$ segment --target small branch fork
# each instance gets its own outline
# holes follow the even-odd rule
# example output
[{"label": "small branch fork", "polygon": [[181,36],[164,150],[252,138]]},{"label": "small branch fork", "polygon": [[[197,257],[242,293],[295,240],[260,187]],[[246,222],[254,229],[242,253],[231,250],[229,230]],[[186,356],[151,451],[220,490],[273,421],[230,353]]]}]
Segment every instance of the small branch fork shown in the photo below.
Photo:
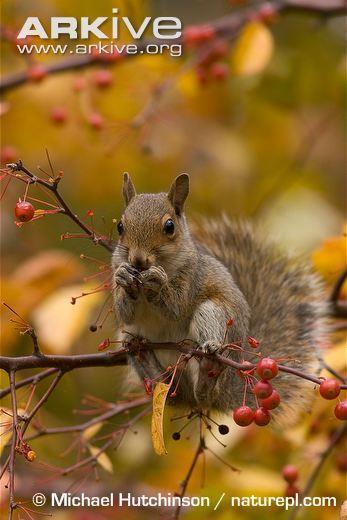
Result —
[{"label": "small branch fork", "polygon": [[[343,15],[346,11],[346,4],[344,0],[274,0],[271,2],[263,2],[256,7],[237,11],[208,24],[215,30],[216,36],[226,39],[233,39],[247,22],[260,14],[264,8],[270,6],[274,14],[284,14],[295,12],[313,14],[324,17]],[[98,65],[101,63],[108,64],[103,56],[90,54],[88,55],[74,55],[64,60],[54,61],[45,66],[46,73],[51,75]],[[28,76],[26,71],[21,71],[5,77],[0,84],[0,93],[4,93],[25,84],[28,80]],[[138,54],[145,50],[149,44],[153,44],[164,43],[164,39],[159,41],[155,39],[137,42]],[[137,56],[137,54],[120,54],[116,60],[113,60],[113,64],[117,64],[125,59]],[[175,42],[184,44],[184,31],[182,38]],[[167,43],[173,42],[170,39]]]},{"label": "small branch fork", "polygon": [[[9,164],[7,166],[7,174],[27,183],[27,185],[33,184],[41,186],[51,192],[59,205],[59,213],[66,215],[71,220],[96,244],[100,245],[109,252],[113,252],[113,249],[111,241],[104,237],[96,234],[95,231],[85,224],[72,210],[59,191],[58,187],[62,177],[59,175],[53,179],[46,180],[35,175],[24,166],[20,159],[18,162]],[[18,175],[19,172],[24,173],[23,177]]]},{"label": "small branch fork", "polygon": [[[9,479],[9,520],[13,519],[13,512],[18,508],[22,509],[24,507],[15,500],[15,460],[17,452],[23,453],[22,446],[29,447],[28,442],[29,441],[48,434],[71,433],[76,433],[81,435],[89,428],[95,425],[105,423],[112,417],[142,406],[148,404],[150,399],[148,396],[133,399],[132,401],[114,404],[108,404],[108,410],[105,412],[85,422],[78,425],[47,429],[35,425],[36,433],[24,438],[25,433],[28,428],[30,423],[55,389],[65,372],[61,369],[56,373],[48,388],[29,413],[19,415],[17,404],[16,389],[17,387],[15,377],[16,372],[12,369],[9,373],[9,386],[11,397],[12,419],[12,435],[10,443],[10,453],[2,468],[0,478],[8,471]],[[106,437],[107,439],[102,446],[98,448],[97,452],[79,460],[74,464],[66,468],[58,469],[57,472],[63,476],[67,475],[87,466],[95,467],[100,456],[103,453],[110,447],[119,445],[125,434],[135,423],[135,422],[149,412],[148,407],[138,413],[124,424]],[[39,379],[27,378],[27,384],[31,384]],[[53,373],[48,374],[46,370],[45,377]]]}]

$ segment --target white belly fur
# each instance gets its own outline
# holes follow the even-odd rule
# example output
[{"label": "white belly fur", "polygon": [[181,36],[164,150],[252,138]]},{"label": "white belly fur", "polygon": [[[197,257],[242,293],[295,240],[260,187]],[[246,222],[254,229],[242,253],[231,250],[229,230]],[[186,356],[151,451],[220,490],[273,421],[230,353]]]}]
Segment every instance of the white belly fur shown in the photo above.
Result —
[{"label": "white belly fur", "polygon": [[[178,342],[188,338],[193,339],[189,333],[189,323],[185,324],[180,321],[167,318],[163,313],[152,304],[147,302],[141,294],[136,303],[135,316],[133,323],[128,324],[123,328],[135,336],[140,336],[152,342]],[[156,354],[160,362],[165,366],[176,361],[179,354],[177,351],[157,351]]]}]

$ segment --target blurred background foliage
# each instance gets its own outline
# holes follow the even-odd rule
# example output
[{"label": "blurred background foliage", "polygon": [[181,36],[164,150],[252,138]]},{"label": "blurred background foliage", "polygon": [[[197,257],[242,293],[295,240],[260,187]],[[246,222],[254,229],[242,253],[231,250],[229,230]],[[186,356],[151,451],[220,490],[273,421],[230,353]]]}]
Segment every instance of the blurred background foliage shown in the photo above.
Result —
[{"label": "blurred background foliage", "polygon": [[[265,231],[293,253],[309,256],[327,281],[327,292],[346,263],[343,234],[344,211],[344,72],[346,60],[342,19],[327,20],[295,14],[277,19],[270,27],[253,27],[230,46],[222,61],[228,76],[203,82],[194,65],[194,53],[188,50],[182,58],[163,56],[140,56],[109,67],[111,74],[105,87],[98,85],[102,66],[50,76],[40,83],[29,83],[8,93],[2,102],[2,163],[20,159],[34,172],[37,165],[49,172],[45,150],[49,152],[55,171],[64,171],[61,191],[77,213],[84,218],[89,208],[93,210],[95,227],[105,233],[123,209],[120,191],[123,170],[130,172],[139,191],[166,191],[174,176],[183,171],[190,172],[192,185],[188,210],[189,216],[227,214],[253,218]],[[112,320],[108,320],[101,331],[91,335],[88,329],[105,297],[99,294],[81,300],[72,308],[69,299],[87,288],[82,278],[94,273],[92,264],[78,258],[81,253],[108,261],[106,255],[92,244],[78,240],[59,241],[61,233],[76,231],[70,222],[58,216],[46,216],[37,222],[15,227],[13,210],[18,197],[23,195],[22,186],[12,181],[4,199],[1,228],[2,266],[2,299],[37,327],[44,351],[60,353],[94,352],[100,340],[113,335]],[[205,489],[199,489],[201,468],[196,471],[189,491],[218,498],[223,490],[232,495],[280,495],[284,490],[279,470],[289,460],[299,465],[302,484],[338,422],[333,418],[331,404],[317,400],[313,413],[308,414],[297,427],[286,432],[237,427],[228,421],[231,431],[224,449],[211,438],[208,445],[243,472],[236,475],[208,454]],[[96,488],[144,491],[175,491],[192,457],[195,434],[178,443],[168,441],[169,455],[160,459],[152,453],[148,421],[144,421],[128,434],[120,450],[109,455],[113,467],[112,474],[101,469],[101,482],[93,484]],[[86,393],[113,402],[129,391],[129,378],[124,368],[76,371],[66,376],[58,392],[52,395],[40,417],[46,426],[65,425],[84,419],[73,413]],[[39,16],[45,25],[51,16],[111,16],[114,1],[3,1],[2,24],[9,29],[18,29],[27,16]],[[202,23],[227,14],[240,8],[227,1],[130,1],[116,2],[120,13],[138,21],[145,15],[179,15],[184,25]],[[41,484],[49,471],[41,462],[65,466],[74,460],[75,453],[59,458],[68,443],[65,436],[33,442],[39,460],[30,467],[21,462],[18,481],[27,483],[28,473]],[[341,447],[325,467],[314,494],[342,498],[344,478],[336,463],[342,455]],[[104,511],[54,512],[56,520],[107,518],[152,518],[152,511]],[[29,339],[17,335],[6,311],[2,317],[2,354],[25,354],[30,348]],[[10,42],[1,41],[3,76],[28,66]],[[262,519],[265,513],[260,509],[229,510],[223,507],[210,518]],[[326,356],[336,369],[344,369],[344,339],[340,334],[327,349]],[[306,519],[334,519],[337,513],[329,510],[305,510]],[[63,58],[50,55],[37,57],[40,64]],[[266,518],[283,518],[276,509],[266,511]],[[187,513],[186,518],[201,518],[201,509]],[[91,123],[95,114],[102,116],[97,129]],[[173,430],[169,421],[166,426],[167,437]],[[63,121],[57,122],[56,112],[64,114]],[[32,188],[32,197],[45,197]],[[25,402],[25,390],[20,395]]]}]

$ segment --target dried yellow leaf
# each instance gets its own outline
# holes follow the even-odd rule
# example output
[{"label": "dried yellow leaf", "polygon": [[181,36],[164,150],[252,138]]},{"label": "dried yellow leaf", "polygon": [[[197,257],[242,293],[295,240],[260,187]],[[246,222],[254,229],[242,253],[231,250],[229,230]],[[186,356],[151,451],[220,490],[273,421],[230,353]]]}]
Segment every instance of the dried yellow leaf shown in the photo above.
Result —
[{"label": "dried yellow leaf", "polygon": [[168,454],[164,444],[163,425],[163,419],[166,399],[171,385],[160,382],[156,384],[153,394],[153,406],[151,428],[152,441],[154,450],[158,455],[163,455]]},{"label": "dried yellow leaf", "polygon": [[252,75],[260,73],[268,64],[272,56],[274,48],[274,43],[272,34],[266,26],[262,23],[253,21],[247,24],[242,31],[235,45],[232,56],[232,66],[234,73],[241,76],[244,75]]},{"label": "dried yellow leaf", "polygon": [[110,473],[113,473],[113,466],[111,461],[109,457],[103,452],[99,453],[100,449],[94,446],[90,445],[88,445],[88,447],[91,453],[97,460],[101,467],[105,470]]},{"label": "dried yellow leaf", "polygon": [[87,429],[83,431],[82,435],[85,440],[89,440],[90,439],[100,430],[102,426],[102,422],[98,423],[97,423],[87,428]]}]

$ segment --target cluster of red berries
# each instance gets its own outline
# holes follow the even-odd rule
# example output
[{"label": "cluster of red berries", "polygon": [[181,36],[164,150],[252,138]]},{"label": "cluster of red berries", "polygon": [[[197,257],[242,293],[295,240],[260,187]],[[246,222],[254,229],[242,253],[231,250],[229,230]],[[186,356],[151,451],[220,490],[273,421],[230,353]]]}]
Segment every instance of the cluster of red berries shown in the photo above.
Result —
[{"label": "cluster of red berries", "polygon": [[187,47],[198,48],[198,64],[196,70],[198,80],[201,85],[205,85],[208,81],[212,80],[221,81],[225,80],[229,72],[229,68],[227,64],[220,61],[228,52],[228,44],[223,40],[217,37],[216,29],[210,25],[206,24],[198,26],[190,26],[185,29],[182,36],[183,44]]},{"label": "cluster of red berries", "polygon": [[293,465],[287,465],[283,467],[282,471],[282,475],[284,479],[287,483],[287,486],[285,491],[285,495],[291,497],[295,496],[295,495],[299,494],[299,490],[296,484],[297,480],[298,480],[299,474],[297,467]]},{"label": "cluster of red berries", "polygon": [[47,77],[48,73],[47,69],[44,66],[40,64],[34,64],[29,67],[26,73],[26,74],[28,81],[36,83],[40,82]]},{"label": "cluster of red berries", "polygon": [[[341,385],[337,380],[332,378],[328,378],[321,382],[319,389],[320,395],[324,398],[328,400],[332,400],[336,398],[340,395],[341,389]],[[347,399],[342,401],[338,402],[334,409],[334,413],[337,419],[342,420],[347,420]]]},{"label": "cluster of red berries", "polygon": [[[247,426],[254,422],[257,426],[266,426],[271,420],[271,415],[269,410],[275,409],[280,403],[280,396],[276,390],[274,390],[269,380],[275,377],[278,373],[278,364],[273,358],[263,358],[258,363],[256,367],[256,372],[261,378],[254,386],[252,390],[260,405],[254,412],[249,406],[244,405],[237,408],[233,411],[233,418],[236,424],[240,426]],[[248,338],[250,340],[257,341],[252,338]]]},{"label": "cluster of red berries", "polygon": [[229,73],[229,66],[221,60],[226,56],[229,50],[228,44],[223,40],[215,38],[212,42],[208,44],[208,47],[201,49],[196,70],[198,80],[201,85],[207,84],[210,80],[219,81],[224,81],[227,77]]},{"label": "cluster of red berries", "polygon": [[[92,77],[92,83],[99,89],[104,90],[113,84],[113,74],[108,68],[103,68],[95,71]],[[58,125],[64,124],[68,118],[68,111],[66,107],[62,106],[56,106],[51,109],[50,118],[52,122]],[[104,119],[100,113],[94,110],[87,117],[88,124],[95,130],[101,130],[104,125]],[[77,76],[74,81],[73,88],[75,92],[81,92],[86,88],[87,84],[85,77],[81,76]]]}]

